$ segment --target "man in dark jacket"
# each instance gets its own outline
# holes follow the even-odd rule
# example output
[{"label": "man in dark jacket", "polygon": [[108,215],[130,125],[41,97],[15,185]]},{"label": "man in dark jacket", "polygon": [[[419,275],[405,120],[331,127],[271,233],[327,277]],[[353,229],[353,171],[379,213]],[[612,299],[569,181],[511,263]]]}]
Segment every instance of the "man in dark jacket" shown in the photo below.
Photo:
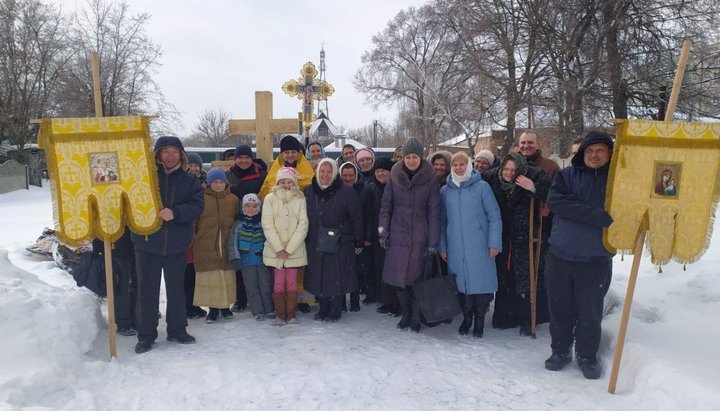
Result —
[{"label": "man in dark jacket", "polygon": [[[241,200],[246,194],[258,194],[265,180],[267,173],[263,168],[264,162],[255,159],[252,149],[247,145],[240,145],[235,148],[234,157],[235,164],[226,172],[226,174],[232,193]],[[247,307],[248,302],[246,290],[240,270],[236,270],[236,301],[230,309],[235,312],[243,312]],[[236,220],[240,218],[241,215],[237,215]]]},{"label": "man in dark jacket", "polygon": [[158,312],[161,275],[164,271],[167,302],[166,320],[167,324],[167,340],[184,344],[192,344],[196,339],[186,332],[187,323],[185,309],[184,278],[187,251],[193,237],[193,223],[202,213],[204,202],[203,191],[196,175],[185,172],[188,168],[188,159],[180,140],[173,136],[159,137],[154,147],[160,193],[163,207],[157,215],[162,221],[162,226],[158,231],[148,236],[132,234],[132,240],[134,244],[138,279],[137,304],[137,320],[138,342],[134,351],[139,354],[149,351],[157,338]]},{"label": "man in dark jacket", "polygon": [[614,142],[608,134],[599,132],[590,132],[582,142],[577,153],[573,158],[571,167],[565,168],[557,173],[548,196],[548,204],[555,214],[546,264],[547,288],[550,305],[550,324],[552,356],[545,361],[546,369],[554,371],[560,370],[571,361],[570,349],[575,338],[576,359],[585,378],[598,379],[602,372],[596,357],[600,340],[604,297],[607,292],[612,274],[612,258],[614,254],[604,247],[602,239],[603,228],[608,226],[614,221],[604,208],[609,164]]}]

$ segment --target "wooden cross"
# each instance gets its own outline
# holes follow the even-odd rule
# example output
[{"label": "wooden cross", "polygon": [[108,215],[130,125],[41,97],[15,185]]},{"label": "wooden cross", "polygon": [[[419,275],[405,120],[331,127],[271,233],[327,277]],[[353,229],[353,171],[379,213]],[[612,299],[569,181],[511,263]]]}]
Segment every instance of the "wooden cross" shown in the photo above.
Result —
[{"label": "wooden cross", "polygon": [[309,138],[309,132],[313,119],[313,104],[315,99],[320,98],[326,98],[332,95],[335,91],[334,87],[325,81],[321,81],[317,78],[318,72],[315,66],[312,62],[306,62],[300,71],[301,77],[296,80],[294,79],[288,81],[283,84],[282,89],[285,93],[293,97],[297,96],[297,98],[303,101],[302,110],[300,114],[303,124],[306,139]]},{"label": "wooden cross", "polygon": [[268,165],[273,161],[272,142],[272,135],[279,133],[295,133],[299,131],[298,119],[273,119],[273,108],[272,93],[268,91],[255,91],[255,103],[256,119],[229,120],[229,131],[231,135],[236,134],[254,134],[256,137],[256,151],[257,157],[263,159]]}]

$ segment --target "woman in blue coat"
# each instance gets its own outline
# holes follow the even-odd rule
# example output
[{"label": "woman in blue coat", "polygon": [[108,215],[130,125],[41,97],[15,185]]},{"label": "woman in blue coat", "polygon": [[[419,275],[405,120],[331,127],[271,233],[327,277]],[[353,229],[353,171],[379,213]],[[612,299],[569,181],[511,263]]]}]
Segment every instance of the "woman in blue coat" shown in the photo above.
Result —
[{"label": "woman in blue coat", "polygon": [[448,262],[448,271],[455,275],[462,300],[464,319],[458,331],[460,335],[467,335],[474,320],[473,336],[480,338],[483,334],[485,313],[498,287],[495,260],[496,255],[502,250],[502,222],[500,209],[490,187],[470,165],[470,159],[465,152],[457,152],[452,157],[451,164],[452,170],[447,179],[447,184],[441,189],[442,219],[440,250],[441,257]]}]

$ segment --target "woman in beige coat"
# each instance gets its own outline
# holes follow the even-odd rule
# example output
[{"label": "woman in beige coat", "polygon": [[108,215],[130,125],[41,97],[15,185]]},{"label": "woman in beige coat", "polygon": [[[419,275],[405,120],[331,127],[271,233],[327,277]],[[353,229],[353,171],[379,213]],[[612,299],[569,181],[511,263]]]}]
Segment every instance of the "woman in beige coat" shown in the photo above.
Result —
[{"label": "woman in beige coat", "polygon": [[213,168],[207,174],[208,187],[205,188],[204,199],[204,209],[196,223],[192,247],[196,274],[196,283],[193,301],[195,306],[206,306],[210,309],[205,321],[211,323],[216,322],[220,315],[227,320],[234,316],[228,307],[235,302],[235,292],[236,286],[235,272],[229,264],[226,248],[226,241],[235,217],[239,213],[240,204],[239,199],[234,195],[230,191],[224,171],[218,168]]},{"label": "woman in beige coat", "polygon": [[297,278],[298,268],[307,265],[307,258],[305,244],[305,239],[308,229],[308,222],[305,197],[299,189],[297,182],[297,173],[294,168],[283,167],[278,170],[276,177],[276,184],[265,198],[265,203],[261,219],[263,229],[266,240],[263,252],[263,263],[274,268],[274,277],[273,298],[278,324],[294,323],[297,304]]}]

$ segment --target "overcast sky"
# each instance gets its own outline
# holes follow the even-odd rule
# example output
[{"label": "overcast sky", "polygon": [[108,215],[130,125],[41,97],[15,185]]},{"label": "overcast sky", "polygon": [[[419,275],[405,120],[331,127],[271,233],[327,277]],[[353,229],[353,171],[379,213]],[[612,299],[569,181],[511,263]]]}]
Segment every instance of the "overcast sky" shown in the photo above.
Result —
[{"label": "overcast sky", "polygon": [[[199,116],[207,109],[222,107],[236,119],[254,118],[254,92],[264,90],[273,92],[274,118],[296,118],[302,102],[283,93],[281,87],[285,81],[299,77],[302,65],[309,60],[319,66],[320,49],[323,42],[326,52],[327,79],[336,89],[328,104],[331,119],[336,126],[359,127],[370,124],[374,119],[394,119],[395,109],[380,106],[376,112],[352,86],[353,75],[360,66],[362,54],[371,47],[372,36],[381,32],[398,12],[411,6],[421,6],[426,0],[318,0],[310,1],[264,0],[125,0],[135,13],[147,12],[151,15],[148,36],[162,48],[161,67],[155,77],[167,100],[181,112],[185,130],[177,130],[182,135],[190,134]],[[84,0],[65,0],[60,2],[65,10],[73,9],[77,3],[84,4]]]}]

